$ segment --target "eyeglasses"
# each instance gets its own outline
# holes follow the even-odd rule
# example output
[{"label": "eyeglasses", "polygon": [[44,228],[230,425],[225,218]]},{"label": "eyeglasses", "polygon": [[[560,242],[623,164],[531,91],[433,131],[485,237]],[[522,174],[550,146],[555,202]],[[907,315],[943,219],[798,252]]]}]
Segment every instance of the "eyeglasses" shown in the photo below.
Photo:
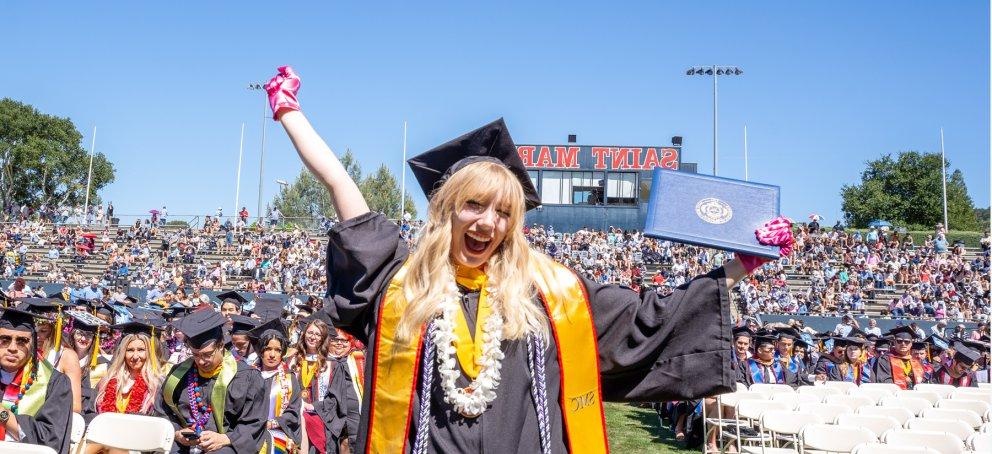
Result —
[{"label": "eyeglasses", "polygon": [[347,339],[343,338],[333,338],[329,339],[330,344],[331,343],[337,343],[346,344],[350,342]]},{"label": "eyeglasses", "polygon": [[912,344],[913,342],[912,340],[900,339],[896,339],[894,342],[898,344]]},{"label": "eyeglasses", "polygon": [[203,361],[207,361],[213,358],[216,353],[221,350],[217,349],[209,351],[202,351],[191,354],[195,359]]},{"label": "eyeglasses", "polygon": [[16,337],[8,335],[0,335],[0,348],[9,346],[11,342],[15,342],[18,347],[28,347],[31,342],[31,337],[26,337],[18,336]]}]

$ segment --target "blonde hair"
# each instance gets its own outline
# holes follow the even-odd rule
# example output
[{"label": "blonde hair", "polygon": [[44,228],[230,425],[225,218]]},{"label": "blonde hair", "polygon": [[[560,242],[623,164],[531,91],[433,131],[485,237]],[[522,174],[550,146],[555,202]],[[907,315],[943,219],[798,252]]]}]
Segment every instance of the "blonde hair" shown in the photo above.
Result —
[{"label": "blonde hair", "polygon": [[525,209],[523,188],[514,174],[502,165],[492,162],[475,162],[453,173],[444,184],[433,193],[428,206],[428,218],[415,251],[408,261],[407,273],[403,281],[403,293],[408,303],[398,325],[396,340],[407,344],[423,326],[440,313],[446,291],[455,281],[455,264],[451,261],[452,220],[467,201],[473,200],[485,205],[492,203],[508,213],[506,236],[488,260],[486,272],[489,281],[495,289],[491,302],[504,318],[503,336],[508,340],[521,339],[532,333],[548,338],[547,317],[541,305],[534,303],[535,289],[534,274],[545,274],[552,266],[551,258],[531,249],[522,231]]},{"label": "blonde hair", "polygon": [[151,356],[158,353],[151,349],[150,337],[142,333],[125,335],[117,345],[107,372],[97,385],[95,401],[98,406],[103,399],[107,386],[112,379],[116,379],[118,392],[134,381],[125,361],[127,347],[133,340],[140,340],[146,348],[146,358],[140,373],[147,387],[147,391],[141,404],[140,413],[147,414],[151,412],[154,400],[158,393],[161,382],[160,372],[152,367]]}]

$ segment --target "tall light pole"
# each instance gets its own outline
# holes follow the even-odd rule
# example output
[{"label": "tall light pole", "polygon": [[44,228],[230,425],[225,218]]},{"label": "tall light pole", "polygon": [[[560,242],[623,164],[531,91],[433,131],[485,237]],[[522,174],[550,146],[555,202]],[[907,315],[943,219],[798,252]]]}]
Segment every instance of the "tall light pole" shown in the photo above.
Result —
[{"label": "tall light pole", "polygon": [[717,131],[718,125],[718,85],[717,80],[719,76],[741,75],[743,72],[739,67],[733,66],[726,66],[710,65],[690,68],[686,71],[686,75],[704,75],[713,77],[713,175],[718,175],[718,135]]},{"label": "tall light pole", "polygon": [[[267,95],[263,97],[263,104],[262,127],[261,134],[260,157],[259,180],[257,210],[256,215],[260,225],[262,222],[263,187],[264,177],[263,179],[264,167],[265,137],[266,126],[268,119],[266,113],[268,110],[268,100]],[[248,89],[254,91],[262,90],[264,94],[264,85],[260,83],[253,83],[248,85]]]},{"label": "tall light pole", "polygon": [[950,227],[948,223],[947,204],[946,165],[946,158],[944,150],[944,138],[943,129],[940,127],[940,143],[942,160],[941,164],[942,176],[943,209],[944,228],[949,232],[950,231]]}]

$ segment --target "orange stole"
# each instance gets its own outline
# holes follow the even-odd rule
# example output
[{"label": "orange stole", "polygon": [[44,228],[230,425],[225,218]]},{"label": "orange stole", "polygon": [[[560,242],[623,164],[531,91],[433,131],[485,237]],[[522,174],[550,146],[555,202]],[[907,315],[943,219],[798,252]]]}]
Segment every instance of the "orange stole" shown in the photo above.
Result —
[{"label": "orange stole", "polygon": [[[551,328],[557,344],[557,355],[561,369],[559,402],[563,413],[565,431],[571,452],[608,453],[608,447],[600,381],[597,338],[585,289],[572,271],[555,263],[547,276],[537,276],[538,289],[551,321]],[[408,268],[404,265],[391,280],[380,306],[373,363],[369,423],[366,450],[372,453],[394,453],[405,452],[412,418],[412,399],[418,380],[423,328],[409,344],[400,344],[395,341],[395,332],[406,305],[402,292],[402,282]],[[548,297],[560,293],[550,292],[551,288],[562,288],[562,298]]]}]

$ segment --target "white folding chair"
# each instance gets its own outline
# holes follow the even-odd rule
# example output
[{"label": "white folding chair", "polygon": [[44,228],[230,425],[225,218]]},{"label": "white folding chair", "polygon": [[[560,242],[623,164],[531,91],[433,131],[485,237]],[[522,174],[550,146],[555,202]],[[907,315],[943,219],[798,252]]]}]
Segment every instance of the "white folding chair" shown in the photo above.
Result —
[{"label": "white folding chair", "polygon": [[857,387],[859,388],[854,388],[848,391],[848,395],[857,396],[864,396],[872,399],[876,405],[885,397],[891,397],[895,395],[887,389],[877,388],[871,388]]},{"label": "white folding chair", "polygon": [[951,394],[950,398],[953,399],[980,400],[986,402],[992,403],[992,390],[976,388],[959,388]]},{"label": "white folding chair", "polygon": [[989,412],[992,407],[990,404],[979,400],[957,399],[944,399],[937,403],[937,408],[948,409],[959,409],[968,410],[973,412],[984,419],[984,415]]},{"label": "white folding chair", "polygon": [[875,402],[871,398],[862,396],[840,395],[830,395],[825,398],[824,403],[845,405],[856,411],[858,408],[866,406],[875,406]]},{"label": "white folding chair", "polygon": [[789,405],[784,402],[780,402],[764,400],[745,400],[738,402],[736,409],[737,422],[734,437],[737,442],[738,451],[740,451],[743,442],[763,441],[763,435],[751,436],[746,435],[742,436],[741,429],[741,424],[742,420],[747,420],[746,428],[753,428],[755,422],[759,421],[761,416],[765,411],[774,410],[790,410]]},{"label": "white folding chair", "polygon": [[740,422],[735,418],[732,419],[724,418],[723,409],[724,406],[735,408],[740,401],[747,400],[767,400],[767,395],[761,393],[745,391],[737,391],[716,396],[717,402],[717,415],[707,415],[705,401],[703,405],[703,418],[704,422],[703,433],[707,438],[714,425],[718,435],[718,445],[723,452],[724,442],[725,428],[736,426]]},{"label": "white folding chair", "polygon": [[900,426],[904,425],[910,418],[914,417],[914,414],[908,409],[900,407],[860,407],[856,413],[861,415],[882,416],[887,416],[896,419]]},{"label": "white folding chair", "polygon": [[749,391],[754,392],[759,392],[771,396],[782,393],[789,394],[795,394],[795,390],[791,386],[783,384],[767,383],[755,383],[750,386]]},{"label": "white folding chair", "polygon": [[927,391],[915,390],[901,390],[895,394],[898,397],[903,397],[920,398],[929,401],[932,407],[934,405],[940,400],[941,400],[941,396],[935,392]]},{"label": "white folding chair", "polygon": [[[792,454],[796,452],[796,448],[784,448],[767,446],[771,440],[782,441],[798,446],[798,435],[807,424],[821,424],[825,422],[822,417],[813,413],[784,410],[767,410],[762,414],[759,424],[762,437],[760,447],[743,447],[741,452],[751,454]],[[766,431],[769,436],[764,437]]]},{"label": "white folding chair", "polygon": [[922,413],[924,409],[932,408],[932,404],[927,400],[917,397],[887,397],[882,399],[879,405],[885,407],[896,407],[905,408],[911,411],[914,415],[918,415]]},{"label": "white folding chair", "polygon": [[840,389],[822,386],[815,386],[803,385],[805,386],[800,386],[797,390],[798,393],[803,394],[808,394],[818,396],[822,401],[826,396],[831,395],[844,394]]},{"label": "white folding chair", "polygon": [[976,432],[966,423],[962,421],[949,419],[927,418],[921,418],[917,417],[909,420],[905,425],[905,429],[929,431],[946,432],[953,434],[963,441],[967,439]]},{"label": "white folding chair", "polygon": [[992,383],[977,383],[979,389],[988,389],[992,390]]},{"label": "white folding chair", "polygon": [[941,454],[936,450],[931,448],[923,447],[894,446],[881,443],[866,443],[857,446],[852,452],[852,454]]},{"label": "white folding chair", "polygon": [[85,421],[81,414],[77,413],[73,413],[72,416],[70,434],[70,452],[75,452],[78,445],[82,440],[86,427]]},{"label": "white folding chair", "polygon": [[51,448],[40,445],[24,444],[16,442],[10,442],[0,441],[0,453],[9,454],[57,454],[57,452]]},{"label": "white folding chair", "polygon": [[867,429],[859,427],[841,426],[825,424],[809,424],[804,427],[801,433],[802,449],[807,450],[811,449],[832,452],[850,452],[856,446],[862,443],[870,443],[878,441],[877,437]]},{"label": "white folding chair", "polygon": [[922,383],[915,386],[914,389],[919,391],[932,392],[936,393],[943,399],[948,398],[957,388],[951,385],[941,384],[926,383]]},{"label": "white folding chair", "polygon": [[860,385],[860,389],[881,389],[885,390],[894,395],[902,389],[899,386],[891,383],[864,383]]},{"label": "white folding chair", "polygon": [[986,422],[982,424],[983,425],[979,428],[978,432],[983,433],[992,433],[992,422]]},{"label": "white folding chair", "polygon": [[915,447],[919,447],[923,446],[934,449],[943,454],[959,454],[965,451],[963,442],[952,434],[944,432],[911,430],[909,429],[894,429],[883,434],[882,441],[887,444],[894,446]]},{"label": "white folding chair", "polygon": [[985,453],[992,452],[992,434],[988,433],[974,434],[966,441],[966,445],[973,451],[977,453]]},{"label": "white folding chair", "polygon": [[932,409],[925,409],[921,415],[923,418],[934,419],[949,419],[962,421],[968,424],[973,429],[978,429],[982,424],[982,419],[972,412],[967,410],[931,408]]},{"label": "white folding chair", "polygon": [[846,413],[853,413],[854,411],[848,406],[836,404],[816,403],[801,403],[797,409],[798,411],[809,412],[822,416],[827,423],[833,423],[836,419],[838,415]]},{"label": "white folding chair", "polygon": [[842,414],[837,417],[836,425],[847,426],[863,427],[869,430],[879,437],[886,431],[892,429],[901,428],[902,424],[895,418],[891,416],[856,414]]},{"label": "white folding chair", "polygon": [[840,381],[827,381],[822,385],[831,388],[836,388],[842,391],[842,393],[849,393],[851,389],[857,389],[858,385],[852,382]]},{"label": "white folding chair", "polygon": [[174,439],[174,430],[171,423],[164,418],[139,415],[112,413],[101,413],[91,421],[85,436],[85,443],[98,443],[108,447],[136,451],[167,452],[171,451]]},{"label": "white folding chair", "polygon": [[780,402],[784,402],[791,405],[791,409],[797,408],[799,404],[807,402],[820,402],[819,397],[811,394],[800,394],[794,393],[790,394],[780,393],[778,394],[774,394],[771,398],[772,401]]}]

